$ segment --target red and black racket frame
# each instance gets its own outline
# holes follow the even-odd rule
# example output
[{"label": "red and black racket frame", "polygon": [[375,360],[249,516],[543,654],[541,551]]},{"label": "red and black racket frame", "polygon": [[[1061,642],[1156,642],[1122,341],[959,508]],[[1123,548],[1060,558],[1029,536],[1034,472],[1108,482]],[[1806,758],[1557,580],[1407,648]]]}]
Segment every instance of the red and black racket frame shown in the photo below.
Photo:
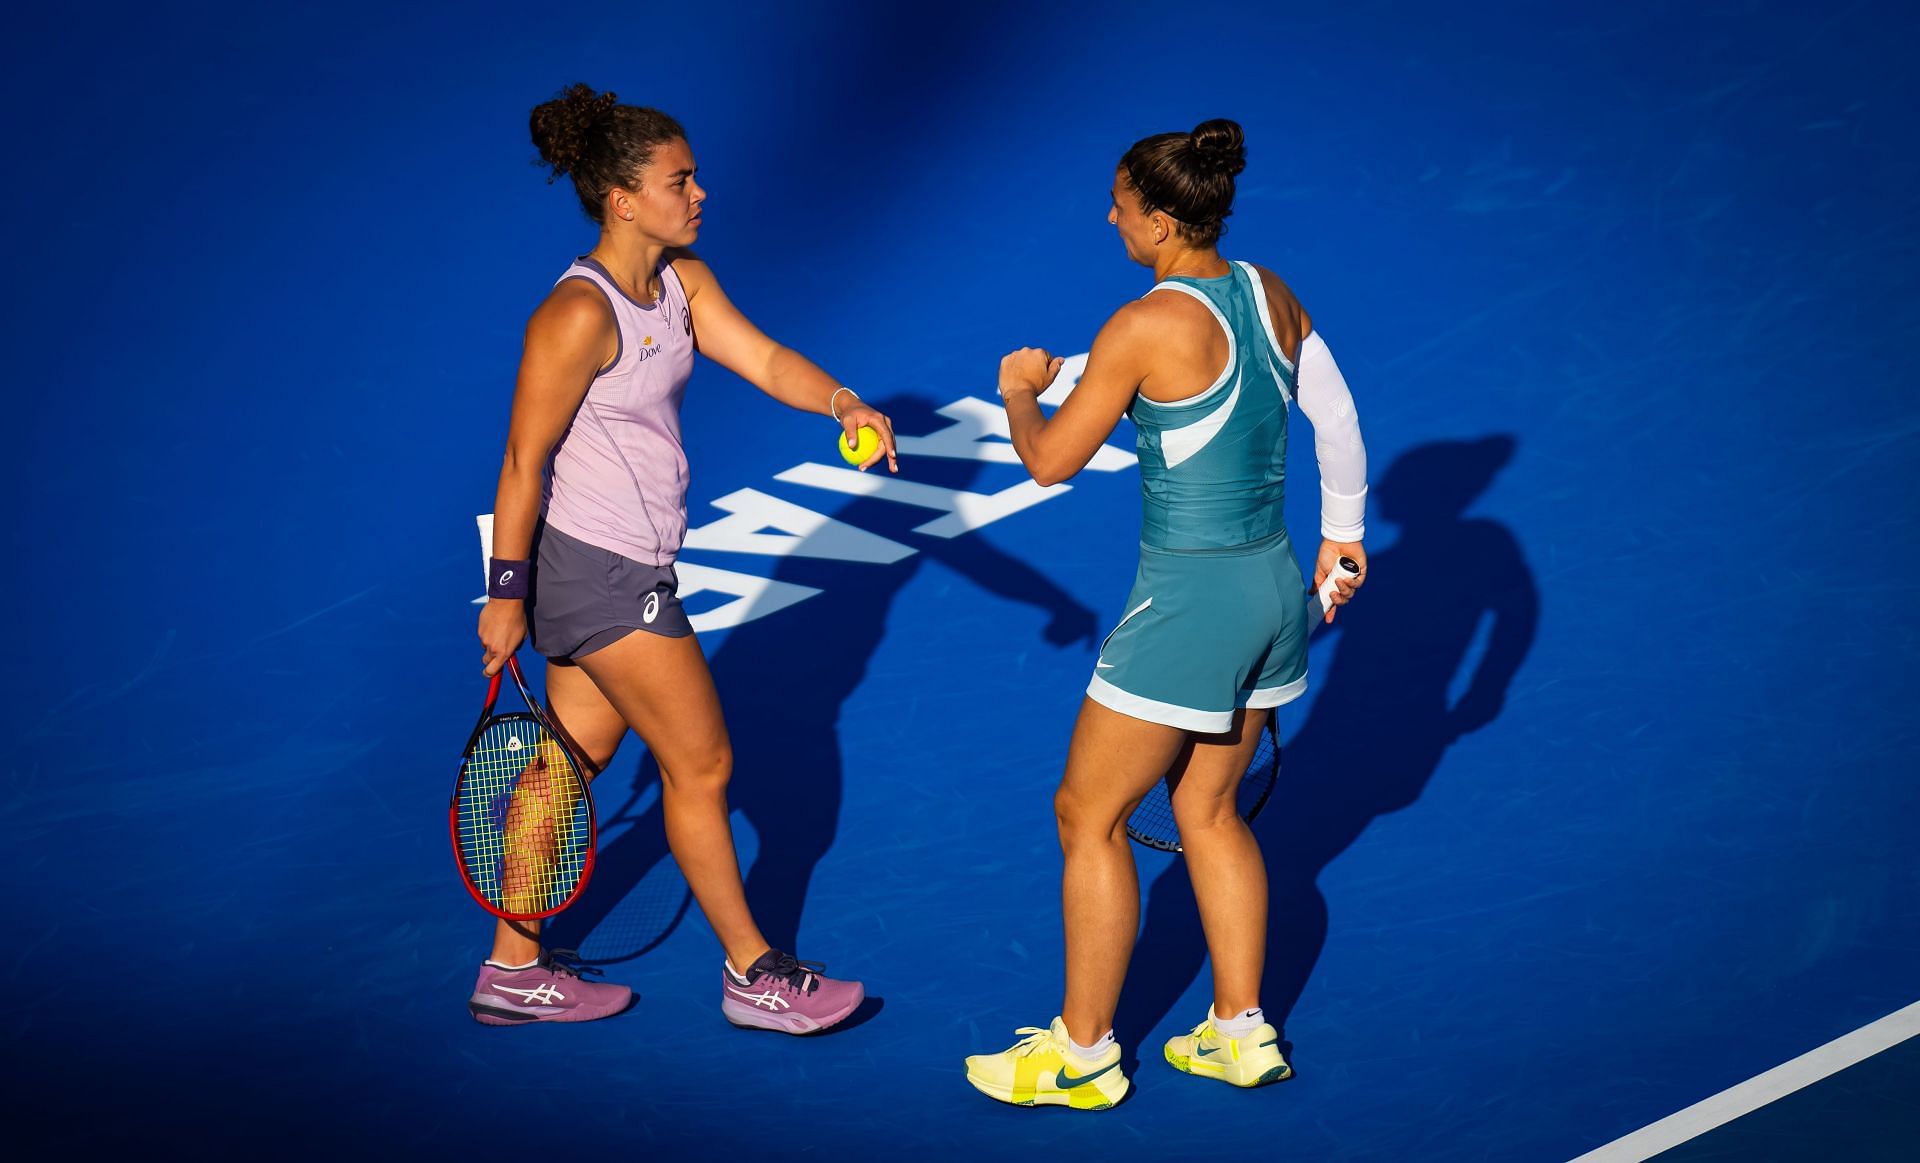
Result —
[{"label": "red and black racket frame", "polygon": [[[458,871],[472,898],[495,917],[512,922],[538,921],[557,914],[574,904],[589,882],[597,853],[597,819],[589,786],[583,775],[584,764],[575,752],[569,737],[557,729],[529,688],[516,657],[509,657],[505,666],[491,677],[486,697],[478,721],[462,751],[461,765],[449,803],[450,837]],[[558,741],[580,786],[587,813],[588,840],[580,878],[567,898],[551,908],[534,914],[512,914],[487,900],[482,890],[475,884],[462,853],[459,822],[460,790],[467,760],[486,729],[500,722],[532,722]],[[493,714],[505,675],[509,673],[529,711]]]}]

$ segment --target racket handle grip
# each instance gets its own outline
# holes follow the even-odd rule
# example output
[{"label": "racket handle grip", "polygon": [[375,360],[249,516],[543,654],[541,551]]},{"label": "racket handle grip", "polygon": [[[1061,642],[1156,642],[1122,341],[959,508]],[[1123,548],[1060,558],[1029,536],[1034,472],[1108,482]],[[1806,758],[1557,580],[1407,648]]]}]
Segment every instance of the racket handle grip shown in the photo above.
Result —
[{"label": "racket handle grip", "polygon": [[1341,578],[1353,578],[1359,575],[1358,565],[1350,558],[1342,555],[1316,592],[1314,607],[1310,612],[1311,620],[1317,621],[1324,617],[1325,612],[1331,604],[1331,598],[1336,590],[1336,581]]}]

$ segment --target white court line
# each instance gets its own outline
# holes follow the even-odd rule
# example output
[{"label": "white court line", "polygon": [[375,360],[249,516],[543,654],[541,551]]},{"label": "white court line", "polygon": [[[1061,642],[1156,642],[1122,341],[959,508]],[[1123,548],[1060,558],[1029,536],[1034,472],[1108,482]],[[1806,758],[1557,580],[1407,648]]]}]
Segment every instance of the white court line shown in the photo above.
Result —
[{"label": "white court line", "polygon": [[1578,1157],[1570,1163],[1638,1163],[1712,1130],[1920,1034],[1920,1001],[1648,1126]]}]

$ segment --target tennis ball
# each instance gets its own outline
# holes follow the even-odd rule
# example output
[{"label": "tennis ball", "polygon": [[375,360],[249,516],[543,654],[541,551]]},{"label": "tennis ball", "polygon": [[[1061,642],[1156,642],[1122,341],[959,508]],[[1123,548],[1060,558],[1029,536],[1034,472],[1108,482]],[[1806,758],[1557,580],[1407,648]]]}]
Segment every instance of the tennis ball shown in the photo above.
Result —
[{"label": "tennis ball", "polygon": [[857,432],[858,445],[850,448],[844,430],[838,441],[840,454],[847,463],[857,466],[867,461],[879,449],[879,439],[876,431],[868,426],[861,426]]}]

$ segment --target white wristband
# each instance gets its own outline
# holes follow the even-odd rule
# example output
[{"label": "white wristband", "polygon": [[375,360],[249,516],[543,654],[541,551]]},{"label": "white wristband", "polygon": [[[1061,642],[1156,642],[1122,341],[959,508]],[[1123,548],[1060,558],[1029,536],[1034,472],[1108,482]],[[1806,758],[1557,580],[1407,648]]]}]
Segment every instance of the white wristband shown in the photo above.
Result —
[{"label": "white wristband", "polygon": [[1338,543],[1354,543],[1364,539],[1364,519],[1367,490],[1364,485],[1360,493],[1353,495],[1345,495],[1330,490],[1323,484],[1321,488],[1322,498],[1321,517],[1323,538]]}]

